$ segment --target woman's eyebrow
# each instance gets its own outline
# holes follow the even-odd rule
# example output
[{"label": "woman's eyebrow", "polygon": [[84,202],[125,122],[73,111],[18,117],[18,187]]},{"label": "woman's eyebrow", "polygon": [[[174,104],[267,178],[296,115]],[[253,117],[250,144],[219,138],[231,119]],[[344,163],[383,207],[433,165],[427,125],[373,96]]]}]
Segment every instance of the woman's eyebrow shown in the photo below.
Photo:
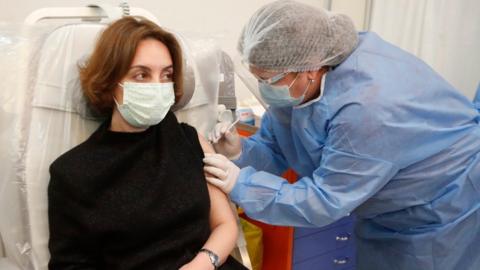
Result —
[{"label": "woman's eyebrow", "polygon": [[173,65],[170,65],[165,67],[161,70],[164,71],[168,70],[167,71],[173,70]]},{"label": "woman's eyebrow", "polygon": [[[151,68],[147,66],[141,65],[135,65],[130,67],[130,70],[135,69],[141,69],[151,71]],[[170,66],[167,66],[163,68],[162,67],[162,72],[167,71],[169,71],[173,69],[173,65],[168,65]]]},{"label": "woman's eyebrow", "polygon": [[131,65],[130,70],[134,69],[138,69],[151,70],[148,66],[140,65],[134,65],[136,66],[132,66]]}]

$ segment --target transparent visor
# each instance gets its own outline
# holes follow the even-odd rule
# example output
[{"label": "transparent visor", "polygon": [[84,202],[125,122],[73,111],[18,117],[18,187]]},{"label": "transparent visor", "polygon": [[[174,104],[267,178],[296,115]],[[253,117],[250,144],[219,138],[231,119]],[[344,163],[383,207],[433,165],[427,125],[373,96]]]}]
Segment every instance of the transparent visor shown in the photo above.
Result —
[{"label": "transparent visor", "polygon": [[288,72],[283,72],[276,75],[275,75],[268,79],[263,79],[259,77],[254,74],[253,73],[254,77],[258,80],[258,82],[271,85],[274,84],[279,81],[286,77],[286,74],[287,76]]},{"label": "transparent visor", "polygon": [[[276,83],[286,77],[290,72],[282,72],[275,75],[267,79],[265,79],[261,78],[252,72],[250,72],[255,78],[259,83],[262,83],[271,85]],[[243,67],[249,71],[250,71],[250,66],[243,60],[241,60]]]}]

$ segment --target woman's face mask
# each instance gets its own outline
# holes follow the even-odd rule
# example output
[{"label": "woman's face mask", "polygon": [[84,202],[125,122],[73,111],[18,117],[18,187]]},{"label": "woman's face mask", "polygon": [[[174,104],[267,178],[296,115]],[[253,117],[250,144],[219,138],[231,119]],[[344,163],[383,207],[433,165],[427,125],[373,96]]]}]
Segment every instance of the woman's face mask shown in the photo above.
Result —
[{"label": "woman's face mask", "polygon": [[120,105],[114,98],[114,100],[121,115],[130,125],[139,128],[146,128],[150,126],[158,124],[162,121],[172,105],[173,105],[175,100],[173,82],[163,83],[140,83],[126,82],[120,85],[123,89],[123,104]]}]

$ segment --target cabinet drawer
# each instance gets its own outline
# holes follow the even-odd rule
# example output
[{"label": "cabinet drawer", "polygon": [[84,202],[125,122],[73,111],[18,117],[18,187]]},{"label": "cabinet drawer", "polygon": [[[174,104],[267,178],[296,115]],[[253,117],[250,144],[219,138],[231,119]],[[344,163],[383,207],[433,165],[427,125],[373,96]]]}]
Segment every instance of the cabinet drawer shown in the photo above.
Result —
[{"label": "cabinet drawer", "polygon": [[293,264],[292,270],[353,270],[355,267],[355,249],[353,246],[349,246],[342,249],[340,249],[306,260],[302,262]]},{"label": "cabinet drawer", "polygon": [[336,227],[295,239],[293,245],[293,263],[298,263],[303,261],[337,249],[346,248],[344,247],[350,246],[354,247],[353,232],[353,223],[349,223]]},{"label": "cabinet drawer", "polygon": [[353,216],[349,216],[341,219],[333,223],[323,227],[317,228],[309,228],[295,227],[294,238],[299,238],[307,235],[314,234],[318,232],[326,230],[342,225],[352,223],[354,223],[354,218]]}]

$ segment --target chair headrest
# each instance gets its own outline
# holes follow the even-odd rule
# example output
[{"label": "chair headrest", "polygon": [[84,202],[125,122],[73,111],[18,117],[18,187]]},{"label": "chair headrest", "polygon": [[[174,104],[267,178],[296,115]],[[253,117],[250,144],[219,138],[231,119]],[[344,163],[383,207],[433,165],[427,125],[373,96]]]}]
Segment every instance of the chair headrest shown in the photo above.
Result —
[{"label": "chair headrest", "polygon": [[93,50],[98,34],[105,28],[105,24],[93,23],[84,23],[80,24],[72,24],[64,25],[54,29],[45,40],[41,47],[34,89],[34,95],[33,106],[54,109],[68,112],[77,113],[86,118],[94,119],[99,117],[88,105],[87,101],[83,94],[80,83],[79,78],[78,66],[82,64],[86,60]]}]

